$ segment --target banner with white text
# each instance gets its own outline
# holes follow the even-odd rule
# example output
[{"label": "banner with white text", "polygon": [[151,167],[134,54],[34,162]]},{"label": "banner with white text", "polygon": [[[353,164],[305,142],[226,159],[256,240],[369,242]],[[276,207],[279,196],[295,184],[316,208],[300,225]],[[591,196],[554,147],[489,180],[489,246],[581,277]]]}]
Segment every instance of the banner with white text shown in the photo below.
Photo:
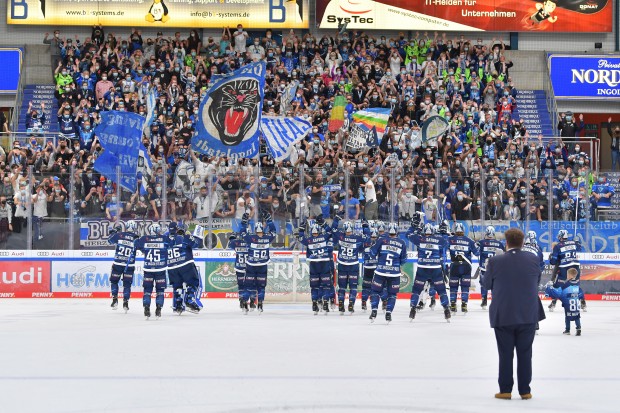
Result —
[{"label": "banner with white text", "polygon": [[119,26],[169,28],[185,27],[190,28],[220,28],[228,26],[233,28],[240,24],[247,28],[272,28],[276,29],[309,27],[309,0],[111,0],[7,0],[7,24],[44,25]]},{"label": "banner with white text", "polygon": [[316,19],[321,29],[335,29],[347,22],[347,29],[363,29],[434,31],[485,31],[518,32],[612,32],[612,1],[608,0],[517,1],[513,0],[385,0],[381,1],[365,0],[316,0]]}]

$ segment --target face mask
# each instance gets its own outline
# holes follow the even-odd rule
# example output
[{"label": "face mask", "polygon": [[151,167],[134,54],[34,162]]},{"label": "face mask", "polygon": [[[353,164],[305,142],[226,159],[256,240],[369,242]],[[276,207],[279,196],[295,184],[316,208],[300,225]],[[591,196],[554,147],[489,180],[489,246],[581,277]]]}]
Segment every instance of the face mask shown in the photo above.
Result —
[{"label": "face mask", "polygon": [[406,153],[405,152],[402,156],[403,159],[407,159],[408,158],[408,154]]},{"label": "face mask", "polygon": [[469,189],[470,185],[467,183],[465,183],[464,186],[465,189]]},{"label": "face mask", "polygon": [[492,200],[495,201],[497,200],[497,197],[494,196],[493,198],[492,196]]},{"label": "face mask", "polygon": [[460,202],[461,201],[463,200],[463,196],[459,195],[458,194],[457,198]]},{"label": "face mask", "polygon": [[378,183],[383,183],[383,178],[381,177],[378,178]]},{"label": "face mask", "polygon": [[158,192],[158,193],[162,191],[162,187],[158,186],[156,188],[156,192]]},{"label": "face mask", "polygon": [[261,186],[262,188],[266,188],[267,186],[267,184],[262,183]]},{"label": "face mask", "polygon": [[513,205],[514,203],[515,202],[511,199],[510,201],[509,199],[509,205]]},{"label": "face mask", "polygon": [[111,200],[114,204],[117,200],[117,198],[116,197],[112,197]]},{"label": "face mask", "polygon": [[365,163],[368,162],[369,157],[368,159],[368,157],[363,157],[363,160]]},{"label": "face mask", "polygon": [[544,197],[546,194],[546,192],[545,191],[541,191],[540,194],[540,195]]},{"label": "face mask", "polygon": [[527,193],[526,192],[526,189],[520,189],[520,193],[523,194]]},{"label": "face mask", "polygon": [[441,167],[442,166],[442,162],[437,162],[436,166],[439,167]]},{"label": "face mask", "polygon": [[363,179],[364,182],[368,182],[369,178],[364,176]]}]

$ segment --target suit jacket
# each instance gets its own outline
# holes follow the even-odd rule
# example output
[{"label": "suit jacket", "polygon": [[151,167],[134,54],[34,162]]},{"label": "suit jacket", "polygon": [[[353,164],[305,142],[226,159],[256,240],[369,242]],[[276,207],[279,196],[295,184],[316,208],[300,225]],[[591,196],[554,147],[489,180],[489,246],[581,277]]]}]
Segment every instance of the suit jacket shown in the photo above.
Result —
[{"label": "suit jacket", "polygon": [[488,290],[492,290],[492,300],[489,310],[490,323],[492,328],[523,324],[532,324],[545,319],[545,313],[538,295],[538,285],[540,281],[541,273],[539,259],[533,254],[517,249],[512,249],[503,254],[492,257],[488,262],[485,277],[485,283]]}]

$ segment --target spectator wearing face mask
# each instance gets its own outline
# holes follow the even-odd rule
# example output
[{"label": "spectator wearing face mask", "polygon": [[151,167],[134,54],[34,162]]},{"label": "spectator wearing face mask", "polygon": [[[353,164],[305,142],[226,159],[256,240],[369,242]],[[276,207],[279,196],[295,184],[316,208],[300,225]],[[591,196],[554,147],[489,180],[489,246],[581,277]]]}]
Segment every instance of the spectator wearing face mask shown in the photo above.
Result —
[{"label": "spectator wearing face mask", "polygon": [[46,122],[46,116],[44,112],[45,110],[45,106],[44,102],[41,102],[40,112],[33,107],[31,100],[28,105],[28,109],[25,117],[26,128],[29,133],[38,134],[43,132],[43,129]]},{"label": "spectator wearing face mask", "polygon": [[558,129],[563,140],[567,140],[564,138],[571,138],[572,141],[584,128],[585,126],[583,119],[583,114],[579,114],[579,123],[576,123],[573,113],[570,110],[565,113],[560,113],[560,119],[558,125]]},{"label": "spectator wearing face mask", "polygon": [[486,207],[486,220],[498,220],[503,219],[504,214],[503,213],[504,208],[498,194],[494,193],[490,198],[487,206]]},{"label": "spectator wearing face mask", "polygon": [[611,162],[612,160],[611,170],[615,171],[617,165],[620,165],[620,126],[618,125],[615,126],[612,132],[612,127],[611,125],[613,119],[609,116],[608,121],[607,131],[611,139],[611,143],[610,147],[611,151]]},{"label": "spectator wearing face mask", "polygon": [[599,175],[596,183],[592,187],[592,196],[596,203],[596,208],[601,209],[607,209],[611,208],[611,198],[615,195],[615,191],[613,186],[608,183],[605,175]]},{"label": "spectator wearing face mask", "polygon": [[0,245],[4,244],[4,248],[6,243],[9,235],[9,232],[13,230],[12,225],[12,216],[13,214],[11,205],[7,201],[7,197],[3,195],[0,195]]},{"label": "spectator wearing face mask", "polygon": [[472,198],[466,196],[462,191],[458,191],[456,197],[450,201],[452,214],[452,220],[466,220],[471,219],[471,215],[473,202]]}]

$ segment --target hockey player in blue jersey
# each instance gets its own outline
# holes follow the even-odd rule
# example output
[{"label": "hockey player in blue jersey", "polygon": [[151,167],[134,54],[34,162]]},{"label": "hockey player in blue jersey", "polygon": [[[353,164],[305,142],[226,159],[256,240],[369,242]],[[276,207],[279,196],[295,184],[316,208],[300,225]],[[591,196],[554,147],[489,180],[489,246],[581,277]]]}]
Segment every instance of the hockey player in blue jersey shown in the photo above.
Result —
[{"label": "hockey player in blue jersey", "polygon": [[[554,244],[552,251],[549,257],[550,264],[557,266],[554,271],[555,277],[553,287],[556,288],[563,286],[567,279],[567,273],[570,268],[574,268],[578,271],[576,278],[577,285],[579,285],[580,275],[580,266],[579,259],[577,254],[583,250],[582,246],[580,242],[576,240],[569,240],[567,230],[560,230],[558,234],[558,243]],[[557,299],[553,299],[548,310],[553,311],[555,307]],[[586,303],[584,297],[581,300],[581,308],[586,312]]]},{"label": "hockey player in blue jersey", "polygon": [[567,279],[563,286],[554,288],[552,282],[547,283],[545,292],[547,296],[560,300],[565,310],[565,330],[562,334],[570,335],[570,329],[571,321],[575,322],[577,336],[581,336],[580,307],[580,300],[582,300],[584,295],[577,282],[578,270],[575,268],[569,268],[567,272]]},{"label": "hockey player in blue jersey", "polygon": [[161,317],[161,312],[164,302],[164,292],[167,285],[166,281],[167,251],[172,243],[169,237],[162,235],[162,228],[157,222],[151,226],[151,230],[154,235],[145,235],[139,238],[135,242],[135,247],[137,251],[141,251],[144,255],[144,276],[143,285],[144,291],[143,298],[144,314],[148,321],[151,315],[150,307],[151,303],[151,295],[154,288],[156,292],[156,306],[155,315],[157,318]]},{"label": "hockey player in blue jersey", "polygon": [[544,271],[545,267],[543,254],[541,249],[537,242],[536,235],[536,231],[528,231],[527,235],[526,235],[524,244],[522,248],[523,252],[524,251],[530,252],[538,257],[541,271]]},{"label": "hockey player in blue jersey", "polygon": [[306,237],[305,230],[306,224],[302,223],[298,230],[298,237],[302,245],[307,246],[306,259],[309,264],[309,279],[311,292],[312,306],[312,310],[316,316],[319,311],[319,301],[321,301],[326,315],[329,311],[329,301],[332,294],[333,282],[330,262],[333,262],[333,257],[327,244],[333,236],[329,227],[325,225],[322,215],[318,215],[315,223],[311,225],[310,235]]},{"label": "hockey player in blue jersey", "polygon": [[[341,315],[345,312],[344,302],[347,286],[349,289],[349,300],[348,311],[354,313],[354,305],[357,293],[360,266],[359,261],[359,256],[363,251],[364,240],[362,236],[353,233],[353,224],[349,221],[344,222],[342,231],[337,229],[340,221],[338,215],[334,220],[332,226],[334,242],[338,244],[339,248],[337,259],[338,265],[338,301],[339,311]],[[367,230],[368,224],[364,222],[365,228],[363,229]]]},{"label": "hockey player in blue jersey", "polygon": [[240,308],[245,311],[244,300],[244,296],[246,288],[245,285],[246,269],[246,265],[248,250],[248,245],[242,236],[246,234],[238,234],[234,233],[230,235],[229,240],[228,248],[235,250],[235,262],[234,266],[236,274],[238,287],[238,293]]},{"label": "hockey player in blue jersey", "polygon": [[391,314],[395,305],[397,294],[399,292],[401,268],[407,262],[407,251],[405,242],[398,238],[398,229],[395,223],[389,224],[388,237],[380,237],[372,247],[370,253],[378,258],[378,260],[372,283],[372,290],[371,303],[372,309],[370,317],[371,323],[376,319],[379,301],[379,296],[385,287],[387,287],[388,295],[385,318],[388,323],[392,320]]},{"label": "hockey player in blue jersey", "polygon": [[450,297],[450,310],[455,314],[457,310],[456,304],[459,285],[461,290],[461,311],[467,314],[467,307],[469,296],[469,290],[471,285],[472,267],[472,255],[478,256],[480,253],[476,242],[470,238],[464,235],[464,227],[462,223],[456,222],[454,228],[454,235],[448,237],[448,245],[451,263],[449,275]]},{"label": "hockey player in blue jersey", "polygon": [[[376,242],[379,237],[378,229],[371,229],[370,235],[365,238],[364,246],[363,265],[362,296],[362,302],[361,304],[363,312],[367,310],[367,302],[370,297],[372,289],[372,281],[377,264],[378,261],[376,256],[371,253],[371,248]],[[381,299],[387,308],[387,291],[384,290],[381,295]]]},{"label": "hockey player in blue jersey", "polygon": [[[416,307],[426,282],[429,281],[435,286],[436,291],[440,297],[440,302],[444,310],[444,315],[448,323],[451,316],[444,278],[442,268],[447,242],[446,238],[442,234],[433,235],[433,224],[425,224],[421,235],[420,232],[420,226],[421,220],[419,215],[415,215],[412,221],[412,225],[407,234],[407,238],[417,247],[418,255],[418,260],[416,273],[414,283],[412,288],[410,318],[412,321],[416,315]],[[441,232],[447,233],[447,228],[442,224]]]},{"label": "hockey player in blue jersey", "polygon": [[200,299],[198,295],[201,291],[200,284],[201,286],[200,278],[194,262],[193,253],[193,248],[200,248],[203,240],[187,233],[185,225],[181,224],[176,226],[176,234],[170,234],[172,244],[170,246],[168,250],[168,257],[167,268],[169,281],[173,288],[173,306],[174,312],[180,315],[185,309],[193,313],[197,313],[201,310]]},{"label": "hockey player in blue jersey", "polygon": [[[245,233],[243,236],[244,241],[248,244],[248,252],[246,266],[246,273],[244,299],[244,308],[247,315],[248,303],[251,298],[252,291],[256,291],[258,302],[258,312],[263,313],[263,303],[265,295],[265,290],[267,282],[268,264],[270,260],[270,246],[275,238],[276,228],[270,213],[263,213],[262,217],[265,221],[265,225],[260,221],[255,224],[254,233]],[[249,216],[246,212],[242,218],[242,229],[247,228]],[[267,230],[265,233],[265,226]]]},{"label": "hockey player in blue jersey", "polygon": [[489,259],[496,255],[505,252],[505,244],[496,239],[495,227],[491,226],[487,226],[485,230],[485,237],[478,242],[479,256],[479,267],[477,271],[479,278],[481,289],[481,299],[482,297],[481,305],[482,309],[487,309],[487,299],[488,291],[485,286],[485,281],[486,265]]},{"label": "hockey player in blue jersey", "polygon": [[110,236],[107,243],[116,244],[114,260],[111,271],[110,279],[112,299],[111,309],[117,310],[118,305],[118,300],[119,282],[122,276],[123,282],[123,309],[127,312],[129,308],[128,303],[130,297],[135,267],[135,247],[134,242],[139,237],[135,233],[137,227],[135,221],[128,221],[126,224],[126,231],[122,231],[122,227],[119,225],[115,226],[110,232]]}]

